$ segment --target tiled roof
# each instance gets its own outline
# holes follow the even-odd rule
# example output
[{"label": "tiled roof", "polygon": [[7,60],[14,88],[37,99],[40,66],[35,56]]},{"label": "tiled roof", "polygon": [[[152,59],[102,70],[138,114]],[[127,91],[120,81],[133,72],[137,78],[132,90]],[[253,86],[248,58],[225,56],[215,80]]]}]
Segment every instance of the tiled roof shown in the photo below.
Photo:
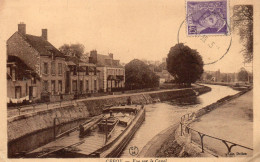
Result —
[{"label": "tiled roof", "polygon": [[64,57],[64,55],[50,43],[46,40],[40,36],[36,36],[27,34],[25,35],[23,35],[23,36],[28,43],[36,50],[40,53],[41,56],[52,56],[52,53],[54,57]]}]

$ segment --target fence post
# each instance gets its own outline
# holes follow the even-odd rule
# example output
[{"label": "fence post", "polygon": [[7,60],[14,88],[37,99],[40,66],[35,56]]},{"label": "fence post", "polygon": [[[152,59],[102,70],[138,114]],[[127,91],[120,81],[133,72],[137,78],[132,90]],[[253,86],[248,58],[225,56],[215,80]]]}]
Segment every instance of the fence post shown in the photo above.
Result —
[{"label": "fence post", "polygon": [[204,153],[204,147],[203,142],[203,138],[205,135],[206,134],[201,134],[199,131],[198,133],[201,139],[202,153]]},{"label": "fence post", "polygon": [[20,115],[21,107],[20,105],[18,108],[19,115]]},{"label": "fence post", "polygon": [[181,137],[183,134],[183,125],[181,121],[180,125],[181,123]]},{"label": "fence post", "polygon": [[54,131],[53,134],[54,132],[54,141],[56,138],[56,119],[57,117],[54,118],[54,123],[53,127]]},{"label": "fence post", "polygon": [[224,140],[221,141],[226,145],[226,146],[228,150],[228,154],[232,153],[231,152],[232,147],[236,146],[236,144],[232,144],[231,146],[228,146],[227,142]]}]

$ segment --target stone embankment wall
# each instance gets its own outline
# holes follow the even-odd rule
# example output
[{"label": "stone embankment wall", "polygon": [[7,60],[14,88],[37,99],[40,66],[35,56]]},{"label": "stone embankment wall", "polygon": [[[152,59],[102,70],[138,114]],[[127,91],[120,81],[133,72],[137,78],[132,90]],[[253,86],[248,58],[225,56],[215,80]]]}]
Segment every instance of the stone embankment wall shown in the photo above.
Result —
[{"label": "stone embankment wall", "polygon": [[16,117],[8,118],[8,142],[12,142],[23,137],[34,133],[40,131],[47,129],[52,128],[56,119],[56,125],[67,123],[73,121],[82,119],[101,114],[103,109],[105,105],[114,105],[125,104],[130,96],[132,103],[140,103],[147,104],[152,103],[155,101],[162,101],[169,100],[182,97],[186,97],[194,95],[197,93],[201,94],[207,92],[211,90],[211,88],[204,86],[196,86],[195,88],[191,88],[170,90],[157,91],[131,94],[112,96],[99,97],[92,99],[83,99],[75,101],[73,105],[35,112],[29,114],[21,115]]}]

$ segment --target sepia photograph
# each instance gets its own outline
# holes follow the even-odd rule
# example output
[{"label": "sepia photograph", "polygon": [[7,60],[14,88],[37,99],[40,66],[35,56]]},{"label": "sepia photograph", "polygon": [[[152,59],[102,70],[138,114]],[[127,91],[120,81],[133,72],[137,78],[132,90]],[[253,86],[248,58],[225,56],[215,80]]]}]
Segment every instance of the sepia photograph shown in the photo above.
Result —
[{"label": "sepia photograph", "polygon": [[1,62],[2,78],[1,82],[3,107],[1,111],[3,149],[0,149],[0,157],[3,161],[22,160],[67,160],[77,160],[115,162],[165,162],[181,160],[218,160],[253,161],[260,161],[260,147],[259,138],[255,136],[259,131],[256,126],[260,118],[256,118],[258,86],[255,57],[259,58],[254,46],[257,38],[255,31],[259,29],[254,22],[259,18],[259,4],[253,0],[181,0],[177,1],[169,0],[60,0],[0,0]]}]

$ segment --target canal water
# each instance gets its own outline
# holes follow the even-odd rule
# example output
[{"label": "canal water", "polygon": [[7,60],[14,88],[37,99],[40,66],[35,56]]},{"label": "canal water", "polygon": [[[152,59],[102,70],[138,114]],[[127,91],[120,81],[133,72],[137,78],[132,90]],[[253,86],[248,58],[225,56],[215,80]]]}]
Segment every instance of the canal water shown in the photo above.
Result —
[{"label": "canal water", "polygon": [[122,158],[129,158],[134,157],[128,153],[131,147],[137,147],[140,152],[147,143],[155,136],[159,133],[172,125],[176,124],[180,119],[181,116],[188,113],[193,112],[215,102],[220,99],[226,96],[231,95],[238,93],[237,91],[225,86],[213,85],[206,85],[212,88],[212,91],[196,97],[192,97],[174,100],[161,103],[157,103],[148,105],[146,105],[146,118],[144,122],[135,134],[131,141],[126,147],[121,155]]}]

